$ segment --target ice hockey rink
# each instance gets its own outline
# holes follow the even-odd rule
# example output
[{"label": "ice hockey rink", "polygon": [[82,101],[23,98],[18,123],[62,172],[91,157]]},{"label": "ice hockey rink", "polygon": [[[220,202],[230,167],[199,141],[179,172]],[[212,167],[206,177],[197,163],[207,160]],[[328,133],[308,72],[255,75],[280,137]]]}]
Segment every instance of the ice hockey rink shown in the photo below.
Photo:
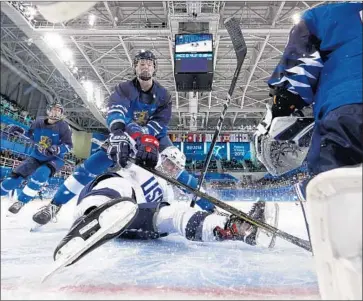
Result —
[{"label": "ice hockey rink", "polygon": [[[40,229],[36,232],[28,231],[32,226],[31,217],[35,210],[45,203],[37,200],[26,206],[17,216],[7,216],[7,208],[11,202],[4,199],[1,204],[1,299],[15,299],[58,299],[197,299],[239,299],[250,300],[267,299],[274,300],[288,299],[305,300],[320,299],[312,254],[278,238],[274,249],[266,249],[262,247],[254,247],[235,241],[209,243],[191,242],[176,235],[152,241],[114,240],[100,247],[73,265],[65,269],[42,284],[41,277],[50,270],[53,261],[52,256],[54,248],[67,232],[72,220],[74,201],[63,207],[57,222]],[[280,202],[280,215],[279,228],[289,233],[307,239],[301,208],[297,204],[290,202]],[[252,202],[229,202],[246,212],[251,207]]]},{"label": "ice hockey rink", "polygon": [[[48,5],[52,2],[1,1],[1,101],[5,95],[9,102],[1,115],[5,127],[15,122],[28,127],[37,117],[46,115],[46,108],[55,99],[64,105],[66,121],[72,128],[74,140],[73,159],[57,178],[58,186],[73,172],[78,160],[88,158],[97,148],[91,139],[106,140],[108,133],[106,125],[107,103],[116,86],[135,77],[135,59],[141,50],[151,50],[157,58],[155,78],[171,94],[172,114],[168,127],[174,141],[194,161],[204,162],[215,130],[219,128],[220,156],[228,161],[237,160],[242,162],[217,166],[213,170],[222,173],[232,172],[241,181],[237,188],[253,190],[260,186],[253,185],[266,170],[255,165],[256,153],[252,150],[254,133],[265,114],[269,91],[266,81],[279,63],[292,27],[307,9],[319,5],[321,1],[104,1],[67,3],[62,1]],[[277,237],[275,248],[254,247],[237,241],[206,243],[189,241],[175,234],[158,240],[148,241],[113,240],[101,246],[73,265],[61,271],[41,284],[42,277],[52,269],[54,249],[66,234],[73,221],[74,200],[62,207],[57,221],[32,232],[32,215],[51,200],[29,202],[16,216],[7,212],[12,200],[1,197],[1,300],[242,300],[315,300],[320,299],[313,254]],[[308,239],[300,203],[278,202],[280,209],[279,229],[304,239]],[[190,52],[196,59],[208,54],[213,47],[213,61],[185,64],[190,70],[175,73],[175,53]],[[184,44],[177,48],[174,35],[194,32],[213,34],[213,40]],[[238,31],[228,30],[224,22],[233,17],[239,22],[247,52],[241,61],[241,48],[235,42]],[[30,150],[23,141],[19,144],[6,138],[1,140],[3,148],[25,155]],[[261,185],[273,195],[269,200],[283,199],[279,193],[289,184],[274,185],[267,181],[268,185]],[[227,202],[247,213],[253,202],[249,200]],[[3,160],[3,168],[8,172],[22,161],[0,156]],[[196,74],[205,72],[204,65],[213,67],[213,71],[195,81]],[[234,192],[227,186],[221,189],[230,197]],[[193,89],[185,90],[193,79]],[[143,110],[134,116],[147,116]],[[196,162],[189,169],[198,170]],[[226,99],[231,101],[226,111]],[[195,159],[199,149],[201,158]],[[220,125],[221,111],[224,116]]]}]

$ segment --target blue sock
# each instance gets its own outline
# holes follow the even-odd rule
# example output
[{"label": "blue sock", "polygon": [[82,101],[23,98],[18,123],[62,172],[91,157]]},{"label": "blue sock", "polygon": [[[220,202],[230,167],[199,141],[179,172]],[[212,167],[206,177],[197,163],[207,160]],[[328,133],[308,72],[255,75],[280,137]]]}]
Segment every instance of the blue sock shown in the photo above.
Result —
[{"label": "blue sock", "polygon": [[53,198],[52,203],[58,205],[63,205],[67,203],[74,197],[79,194],[84,187],[86,185],[96,177],[106,171],[113,163],[107,156],[106,152],[102,150],[95,153],[76,169],[72,175],[68,177],[57,191]]},{"label": "blue sock", "polygon": [[20,177],[15,178],[11,177],[6,178],[0,185],[0,196],[3,196],[8,195],[9,191],[15,189],[20,186],[20,185],[23,180],[23,178],[19,176]]},{"label": "blue sock", "polygon": [[33,199],[38,193],[38,192],[42,186],[46,183],[49,178],[51,174],[51,171],[49,167],[45,165],[41,165],[31,176],[30,179],[18,197],[18,200],[24,203],[27,203]]}]

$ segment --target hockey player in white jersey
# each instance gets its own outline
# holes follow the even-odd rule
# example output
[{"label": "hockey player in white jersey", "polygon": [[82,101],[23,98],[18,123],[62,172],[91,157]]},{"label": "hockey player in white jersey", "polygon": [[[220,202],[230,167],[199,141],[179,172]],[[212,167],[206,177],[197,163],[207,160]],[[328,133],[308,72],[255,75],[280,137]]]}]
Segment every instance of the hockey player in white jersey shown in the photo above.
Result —
[{"label": "hockey player in white jersey", "polygon": [[[130,164],[116,173],[105,173],[84,187],[79,197],[75,213],[75,222],[68,233],[57,247],[54,253],[54,259],[63,266],[70,265],[95,248],[115,237],[127,238],[150,239],[162,237],[172,233],[177,233],[189,240],[206,242],[228,240],[239,240],[251,245],[259,244],[259,238],[263,238],[264,245],[271,247],[272,236],[265,233],[260,233],[259,228],[236,217],[216,212],[212,213],[196,208],[191,208],[189,202],[179,202],[174,199],[173,187],[164,180],[157,177],[135,164]],[[176,147],[172,146],[167,148],[161,153],[157,169],[171,177],[176,178],[185,168],[185,155]],[[276,205],[271,203],[272,209],[268,209],[266,203],[259,201],[253,205],[249,214],[252,218],[276,225]],[[266,219],[268,210],[268,220]]]}]

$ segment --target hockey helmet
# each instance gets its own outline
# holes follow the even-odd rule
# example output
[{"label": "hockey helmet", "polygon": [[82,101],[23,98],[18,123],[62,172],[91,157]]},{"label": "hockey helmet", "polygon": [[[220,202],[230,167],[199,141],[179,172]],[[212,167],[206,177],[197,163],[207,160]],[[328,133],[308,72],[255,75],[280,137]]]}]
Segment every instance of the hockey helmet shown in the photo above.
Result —
[{"label": "hockey helmet", "polygon": [[[154,76],[155,76],[157,68],[157,61],[155,55],[149,50],[140,50],[136,56],[134,58],[133,62],[136,76],[140,79],[145,81],[149,80]],[[139,61],[151,61],[153,64],[153,69],[154,69],[152,73],[151,74],[149,70],[137,70],[138,65]]]},{"label": "hockey helmet", "polygon": [[54,102],[56,103],[52,103],[47,106],[46,112],[49,119],[57,120],[61,120],[65,118],[64,113],[64,109],[63,105],[59,102]]},{"label": "hockey helmet", "polygon": [[185,155],[175,146],[170,146],[165,149],[160,153],[159,160],[158,164],[156,168],[157,169],[166,174],[174,178],[177,178],[184,169],[185,169],[186,159]]}]

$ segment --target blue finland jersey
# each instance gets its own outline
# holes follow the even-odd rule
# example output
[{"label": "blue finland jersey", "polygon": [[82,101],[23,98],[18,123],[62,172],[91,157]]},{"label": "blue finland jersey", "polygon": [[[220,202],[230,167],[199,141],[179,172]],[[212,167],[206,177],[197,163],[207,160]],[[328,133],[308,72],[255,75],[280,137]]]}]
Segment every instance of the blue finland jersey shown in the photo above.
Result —
[{"label": "blue finland jersey", "polygon": [[344,105],[356,103],[362,103],[362,63],[362,54],[363,50],[362,39],[363,34],[362,27],[362,19],[363,3],[335,3],[318,6],[304,13],[300,22],[292,28],[281,60],[268,82],[270,86],[278,86],[283,87],[295,94],[299,94],[307,104],[313,104],[315,118],[320,119],[332,110]]},{"label": "blue finland jersey", "polygon": [[[45,123],[45,118],[37,118],[32,124],[27,134],[30,138],[40,146],[47,148],[53,145],[56,145],[60,147],[60,153],[57,157],[64,157],[65,154],[71,150],[73,146],[72,141],[72,133],[68,125],[65,121],[59,121],[52,125]],[[38,148],[34,146],[31,156],[41,161],[47,161],[55,158],[53,157],[46,156],[39,152]]]},{"label": "blue finland jersey", "polygon": [[154,136],[160,139],[161,138],[166,135],[168,124],[171,118],[171,110],[172,106],[171,101],[171,97],[167,90],[154,80],[151,90],[145,93],[140,89],[137,78],[131,81],[124,82],[116,86],[115,90],[110,97],[108,105],[107,124],[110,130],[112,125],[118,122],[121,122],[127,125],[134,123],[141,127],[143,132]]}]

